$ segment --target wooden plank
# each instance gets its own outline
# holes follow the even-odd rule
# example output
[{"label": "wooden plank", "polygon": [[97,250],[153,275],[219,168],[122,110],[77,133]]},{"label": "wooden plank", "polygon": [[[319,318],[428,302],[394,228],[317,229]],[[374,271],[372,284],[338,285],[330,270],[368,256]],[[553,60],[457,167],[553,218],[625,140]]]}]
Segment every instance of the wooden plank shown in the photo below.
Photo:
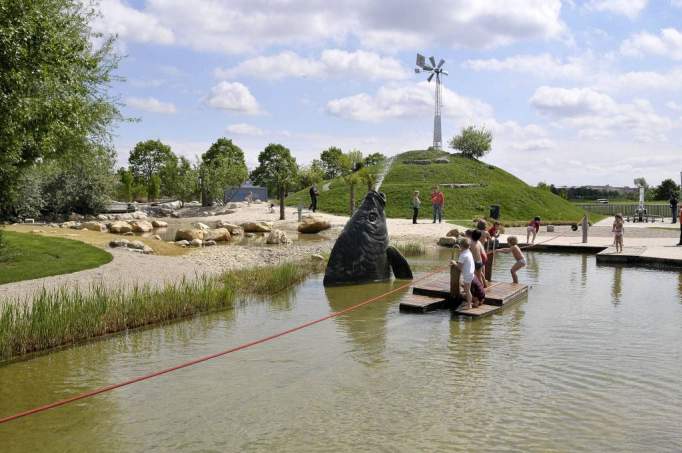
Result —
[{"label": "wooden plank", "polygon": [[422,281],[413,287],[413,293],[416,295],[421,295],[441,298],[446,299],[450,298],[450,277],[449,272],[443,272],[435,275],[428,279]]},{"label": "wooden plank", "polygon": [[441,308],[446,308],[448,305],[448,301],[444,299],[418,295],[408,293],[404,295],[400,301],[399,308],[402,311],[407,311],[425,313],[425,312]]},{"label": "wooden plank", "polygon": [[528,292],[528,287],[524,284],[519,284],[504,282],[497,282],[490,285],[486,290],[486,294],[485,303],[489,305],[503,305],[509,301],[517,298]]},{"label": "wooden plank", "polygon": [[498,306],[494,305],[482,304],[480,306],[466,310],[460,309],[455,310],[456,315],[478,318],[490,315],[495,312],[500,310],[505,307],[501,305]]}]

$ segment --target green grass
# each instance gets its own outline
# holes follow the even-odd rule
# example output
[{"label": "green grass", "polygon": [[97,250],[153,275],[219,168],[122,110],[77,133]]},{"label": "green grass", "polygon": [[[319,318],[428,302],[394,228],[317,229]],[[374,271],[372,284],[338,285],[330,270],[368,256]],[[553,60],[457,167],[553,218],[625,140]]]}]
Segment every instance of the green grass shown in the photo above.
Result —
[{"label": "green grass", "polygon": [[6,245],[0,253],[0,284],[32,279],[74,272],[99,266],[112,260],[111,254],[99,248],[74,240],[8,231],[2,233]]},{"label": "green grass", "polygon": [[[431,188],[434,184],[457,183],[483,184],[481,187],[443,189],[445,201],[445,218],[470,219],[489,216],[489,205],[496,204],[501,205],[501,218],[502,222],[527,221],[538,215],[548,222],[579,222],[584,212],[578,207],[544,189],[533,188],[504,170],[480,161],[464,158],[457,154],[450,154],[440,151],[409,151],[397,157],[381,188],[387,195],[387,216],[395,218],[410,218],[412,214],[410,202],[413,190],[419,190],[422,201],[421,219],[427,219],[431,216],[430,196]],[[349,188],[338,178],[331,181],[330,190],[321,192],[317,206],[325,212],[348,215]],[[451,161],[447,164],[416,165],[403,163],[405,160],[430,159],[446,155]],[[286,203],[296,206],[300,200],[308,202],[307,189],[289,196]],[[365,192],[365,186],[358,186],[356,199],[361,200]]]},{"label": "green grass", "polygon": [[113,289],[96,286],[87,291],[75,289],[42,290],[31,302],[14,300],[0,306],[0,363],[27,354],[75,344],[109,334],[232,307],[239,298],[256,295],[272,295],[301,282],[311,273],[321,271],[325,263],[297,262],[274,266],[253,268],[227,272],[219,277],[206,277],[195,280],[186,280],[160,288],[136,287],[131,290]]}]

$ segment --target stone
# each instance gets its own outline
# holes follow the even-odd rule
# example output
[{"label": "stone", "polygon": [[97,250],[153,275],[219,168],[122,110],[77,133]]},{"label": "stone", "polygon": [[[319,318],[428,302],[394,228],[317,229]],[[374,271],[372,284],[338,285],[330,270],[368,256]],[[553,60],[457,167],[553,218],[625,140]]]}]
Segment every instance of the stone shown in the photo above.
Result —
[{"label": "stone", "polygon": [[190,245],[193,247],[201,247],[203,243],[204,242],[200,239],[196,238],[196,239],[191,240]]},{"label": "stone", "polygon": [[206,217],[210,215],[211,214],[207,211],[202,211],[202,216]]},{"label": "stone", "polygon": [[142,250],[142,253],[145,254],[153,254],[154,252],[154,250],[150,247],[151,246],[145,245]]},{"label": "stone", "polygon": [[131,241],[127,246],[128,248],[138,250],[144,250],[145,246],[146,246],[142,241],[136,240],[135,241]]},{"label": "stone", "polygon": [[84,216],[81,215],[73,212],[69,215],[68,221],[79,221],[84,220]]},{"label": "stone", "polygon": [[181,217],[180,213],[176,211],[172,211],[170,214],[170,217],[175,218],[179,218]]},{"label": "stone", "polygon": [[151,222],[153,227],[156,228],[166,228],[168,225],[168,223],[164,221],[156,220],[156,219]]},{"label": "stone", "polygon": [[55,223],[49,223],[48,227],[49,226],[51,228],[59,228],[60,226],[59,224]]},{"label": "stone", "polygon": [[132,231],[128,231],[128,232],[123,233],[123,236],[134,236],[134,233]]},{"label": "stone", "polygon": [[180,240],[184,240],[191,241],[195,239],[199,239],[202,240],[204,236],[204,231],[200,229],[178,229],[176,232],[175,239],[176,241]]},{"label": "stone", "polygon": [[272,231],[272,222],[246,222],[241,225],[244,232],[249,233],[263,233]]},{"label": "stone", "polygon": [[81,223],[79,222],[75,222],[69,226],[69,228],[79,230],[83,229],[83,227]]},{"label": "stone", "polygon": [[95,221],[87,221],[89,222],[84,222],[82,225],[83,228],[92,231],[101,232],[105,232],[107,231],[107,227],[104,223]]},{"label": "stone", "polygon": [[132,231],[132,226],[127,222],[118,220],[109,224],[109,232],[116,234],[124,234]]},{"label": "stone", "polygon": [[255,204],[260,204],[263,202],[259,199],[256,199],[252,202]]},{"label": "stone", "polygon": [[283,231],[275,229],[269,233],[266,239],[266,244],[289,244],[291,241],[286,235]]},{"label": "stone", "polygon": [[228,206],[229,209],[236,209],[241,207],[241,203],[229,203]]},{"label": "stone", "polygon": [[254,233],[245,233],[245,237],[248,238],[252,238],[256,237],[256,234]]},{"label": "stone", "polygon": [[209,226],[203,223],[199,222],[195,223],[194,222],[193,226],[202,230],[209,230],[210,228]]},{"label": "stone", "polygon": [[549,232],[553,232],[555,231],[555,227],[552,225],[547,225],[546,227],[546,231]]},{"label": "stone", "polygon": [[133,216],[129,213],[123,213],[121,214],[117,214],[113,216],[113,219],[116,220],[132,220],[133,218]]},{"label": "stone", "polygon": [[154,240],[160,240],[162,239],[161,236],[157,235],[153,235],[152,238]]},{"label": "stone", "polygon": [[229,230],[225,228],[218,228],[214,229],[203,230],[203,240],[224,241],[230,241],[231,237]]},{"label": "stone", "polygon": [[109,220],[109,216],[104,214],[99,214],[96,216],[97,220],[104,221],[105,221]]},{"label": "stone", "polygon": [[314,261],[324,261],[324,257],[322,255],[318,254],[315,254],[311,255],[311,260]]},{"label": "stone", "polygon": [[446,233],[446,237],[452,237],[457,238],[461,235],[460,234],[459,230],[455,228],[456,229],[452,229]]},{"label": "stone", "polygon": [[434,163],[441,164],[445,164],[449,163],[449,159],[446,157],[441,157],[433,160]]},{"label": "stone", "polygon": [[180,241],[176,241],[175,244],[182,247],[188,247],[190,244],[190,242],[186,240],[178,240]]},{"label": "stone", "polygon": [[167,209],[174,210],[178,209],[182,207],[182,202],[180,201],[172,201],[174,202],[169,202],[163,203],[159,206],[162,208]]},{"label": "stone", "polygon": [[144,220],[139,220],[131,222],[132,230],[132,231],[136,232],[141,233],[151,232],[153,230],[153,226],[151,222]]},{"label": "stone", "polygon": [[318,216],[306,216],[302,218],[302,222],[298,226],[298,232],[306,234],[314,234],[327,229],[331,228],[330,222]]},{"label": "stone", "polygon": [[109,242],[109,246],[113,248],[124,247],[128,247],[129,241],[125,239],[115,239]]},{"label": "stone", "polygon": [[452,248],[453,246],[454,248],[457,243],[457,237],[446,236],[439,238],[439,239],[437,243],[439,246]]},{"label": "stone", "polygon": [[214,240],[207,240],[203,242],[203,245],[208,247],[209,246],[213,246],[217,245],[217,242]]},{"label": "stone", "polygon": [[148,217],[146,213],[142,211],[136,211],[131,214],[133,219],[145,219]]},{"label": "stone", "polygon": [[60,224],[60,227],[63,228],[72,228],[76,227],[80,225],[80,223],[76,221],[68,221]]},{"label": "stone", "polygon": [[231,235],[239,235],[243,234],[243,230],[240,226],[233,224],[227,222],[223,220],[218,220],[216,224],[216,228],[225,228],[229,231]]}]

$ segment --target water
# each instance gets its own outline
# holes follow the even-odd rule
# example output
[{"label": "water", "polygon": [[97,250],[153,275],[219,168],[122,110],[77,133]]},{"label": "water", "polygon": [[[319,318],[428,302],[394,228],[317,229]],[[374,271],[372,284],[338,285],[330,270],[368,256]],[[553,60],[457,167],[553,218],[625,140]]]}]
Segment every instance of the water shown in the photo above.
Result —
[{"label": "water", "polygon": [[[682,273],[631,268],[596,266],[594,256],[543,254],[528,254],[529,266],[520,277],[533,285],[528,298],[498,314],[481,320],[452,319],[446,310],[420,315],[398,313],[397,296],[263,345],[44,413],[0,426],[1,451],[27,451],[449,451],[673,451],[682,449]],[[390,283],[324,290],[319,276],[272,300],[250,301],[232,310],[93,343],[0,368],[0,416],[234,346],[348,306],[391,287]],[[411,259],[420,270],[436,261],[434,257]],[[506,274],[510,257],[501,255],[497,263],[500,274]],[[437,261],[444,262],[448,253],[444,250]]]},{"label": "water", "polygon": [[374,190],[378,192],[380,189],[386,176],[389,172],[392,166],[396,156],[394,156],[387,159],[386,160],[383,167],[377,177]]}]

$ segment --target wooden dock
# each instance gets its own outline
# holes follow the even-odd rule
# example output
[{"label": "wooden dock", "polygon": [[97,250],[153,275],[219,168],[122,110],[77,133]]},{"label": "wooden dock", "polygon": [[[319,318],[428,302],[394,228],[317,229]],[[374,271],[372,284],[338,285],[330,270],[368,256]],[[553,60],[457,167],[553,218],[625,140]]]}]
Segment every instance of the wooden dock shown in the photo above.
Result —
[{"label": "wooden dock", "polygon": [[[423,313],[437,309],[458,307],[461,303],[462,296],[456,297],[451,296],[456,292],[451,291],[451,277],[449,272],[443,272],[421,281],[412,287],[412,292],[404,295],[400,303],[400,311]],[[486,290],[485,302],[481,306],[467,310],[455,309],[454,313],[461,316],[478,317],[486,316],[501,310],[519,300],[528,293],[528,286],[524,284],[517,284],[505,282],[492,282]],[[455,278],[459,279],[459,275],[455,273]]]},{"label": "wooden dock", "polygon": [[646,249],[643,245],[639,247],[624,247],[622,252],[617,253],[615,247],[609,247],[600,252],[596,256],[597,263],[626,263],[635,261],[642,256]]}]

